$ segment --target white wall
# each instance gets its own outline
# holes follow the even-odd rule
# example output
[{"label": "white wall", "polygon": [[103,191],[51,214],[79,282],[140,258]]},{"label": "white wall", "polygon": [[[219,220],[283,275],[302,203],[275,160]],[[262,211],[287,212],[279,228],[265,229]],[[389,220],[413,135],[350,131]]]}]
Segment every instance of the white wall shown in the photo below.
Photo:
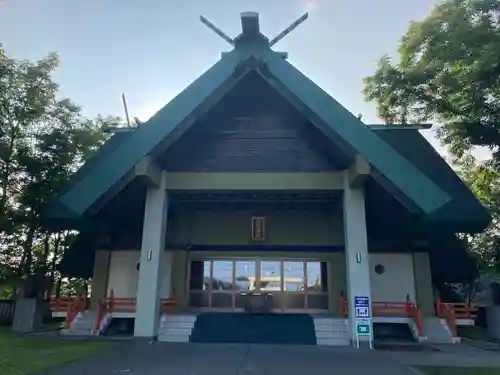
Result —
[{"label": "white wall", "polygon": [[[138,277],[137,264],[140,258],[140,251],[111,251],[110,267],[107,291],[107,295],[109,296],[112,289],[115,297],[128,298],[136,297],[138,284]],[[164,277],[162,282],[161,293],[162,298],[166,298],[170,295],[171,281],[171,273],[167,272],[168,266],[172,261],[172,252],[167,252],[164,258],[165,262],[164,271]]]},{"label": "white wall", "polygon": [[[372,301],[379,302],[404,302],[408,293],[411,300],[415,301],[416,297],[414,271],[412,254],[378,253],[376,254],[370,254],[370,269],[371,291]],[[375,266],[379,264],[385,267],[384,272],[380,275],[375,272]]]}]

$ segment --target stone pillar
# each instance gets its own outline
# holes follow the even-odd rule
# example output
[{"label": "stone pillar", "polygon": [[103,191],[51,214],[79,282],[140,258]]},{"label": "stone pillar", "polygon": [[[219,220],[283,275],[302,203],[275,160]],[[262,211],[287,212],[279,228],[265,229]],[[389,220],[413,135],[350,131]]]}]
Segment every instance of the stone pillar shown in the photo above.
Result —
[{"label": "stone pillar", "polygon": [[134,337],[152,338],[156,338],[158,329],[160,313],[160,291],[162,287],[165,261],[165,243],[167,224],[168,202],[168,195],[164,185],[159,188],[149,187],[146,194],[146,198],[141,249],[138,282],[136,313],[134,331]]},{"label": "stone pillar", "polygon": [[[362,187],[354,189],[350,187],[348,178],[345,178],[343,200],[344,233],[346,264],[348,309],[349,313],[349,321],[351,337],[354,341],[356,333],[355,312],[355,296],[362,296],[369,297],[371,302],[371,294],[368,250],[364,192]],[[367,336],[363,338],[367,341]],[[373,332],[373,326],[370,331]]]},{"label": "stone pillar", "polygon": [[173,267],[175,259],[173,250],[167,250],[164,255],[164,257],[162,285],[160,293],[161,298],[167,298],[171,297],[174,288],[173,275],[173,271],[174,267]]},{"label": "stone pillar", "polygon": [[91,292],[90,305],[91,309],[95,309],[99,301],[107,297],[107,286],[108,282],[110,261],[111,253],[109,250],[96,250],[94,258],[94,265],[92,281],[91,286]]},{"label": "stone pillar", "polygon": [[346,263],[344,254],[340,253],[335,253],[330,255],[329,272],[329,308],[332,313],[334,317],[340,317],[340,299],[341,293],[346,291]]},{"label": "stone pillar", "polygon": [[423,316],[435,316],[434,301],[434,289],[432,284],[431,267],[428,253],[420,252],[413,254],[414,273],[416,292],[416,301],[422,312]]}]

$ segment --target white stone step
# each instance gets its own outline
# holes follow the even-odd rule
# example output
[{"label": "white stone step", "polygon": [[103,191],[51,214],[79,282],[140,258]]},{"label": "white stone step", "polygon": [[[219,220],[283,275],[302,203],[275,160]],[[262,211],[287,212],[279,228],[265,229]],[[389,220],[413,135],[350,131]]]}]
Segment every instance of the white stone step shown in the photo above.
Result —
[{"label": "white stone step", "polygon": [[188,342],[198,316],[194,314],[165,314],[161,316],[158,335],[158,341],[171,342]]},{"label": "white stone step", "polygon": [[192,323],[196,322],[197,318],[197,315],[191,314],[163,314],[161,317],[160,322],[179,322]]},{"label": "white stone step", "polygon": [[337,325],[329,324],[331,325],[323,324],[315,324],[315,330],[328,331],[342,331],[347,329],[348,327],[344,325]]},{"label": "white stone step", "polygon": [[350,338],[350,335],[348,331],[316,331],[316,337],[317,339],[322,338]]},{"label": "white stone step", "polygon": [[163,333],[182,334],[186,334],[190,335],[192,331],[192,328],[178,327],[170,327],[168,328],[161,328],[160,327],[159,332]]},{"label": "white stone step", "polygon": [[74,329],[67,330],[69,329],[65,329],[61,330],[61,335],[64,336],[92,336],[92,330],[88,329],[80,329],[72,330]]},{"label": "white stone step", "polygon": [[167,333],[165,334],[161,333],[163,334],[158,334],[158,341],[163,342],[189,342],[190,334],[177,334]]},{"label": "white stone step", "polygon": [[180,327],[193,328],[194,326],[194,322],[188,322],[178,321],[180,322],[162,321],[164,322],[160,322],[160,327]]},{"label": "white stone step", "polygon": [[351,343],[349,338],[317,338],[317,345],[320,346],[349,346]]}]

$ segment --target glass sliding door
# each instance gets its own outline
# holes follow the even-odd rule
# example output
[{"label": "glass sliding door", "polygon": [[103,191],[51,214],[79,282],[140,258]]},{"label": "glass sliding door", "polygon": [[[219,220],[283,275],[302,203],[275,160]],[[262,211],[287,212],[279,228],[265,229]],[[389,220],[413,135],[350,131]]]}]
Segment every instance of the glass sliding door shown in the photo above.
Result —
[{"label": "glass sliding door", "polygon": [[205,308],[219,310],[244,311],[245,305],[245,293],[252,292],[272,294],[273,312],[298,312],[323,311],[328,310],[328,291],[327,262],[309,260],[287,259],[280,260],[268,259],[243,259],[221,259],[191,260],[190,297],[190,306],[194,308]]},{"label": "glass sliding door", "polygon": [[242,294],[250,291],[254,291],[256,286],[257,264],[257,260],[235,260],[235,309],[244,309],[245,305],[245,299]]},{"label": "glass sliding door", "polygon": [[306,295],[306,306],[308,310],[328,310],[328,306],[327,273],[327,262],[311,261],[306,261],[306,278],[307,282]]},{"label": "glass sliding door", "polygon": [[190,306],[200,308],[208,308],[210,305],[210,297],[211,261],[192,261],[190,269]]},{"label": "glass sliding door", "polygon": [[233,309],[233,290],[235,289],[234,284],[234,270],[233,268],[234,262],[230,260],[217,260],[212,262],[212,267],[213,267],[211,280],[212,284],[211,301],[211,308],[229,309]]},{"label": "glass sliding door", "polygon": [[280,307],[284,310],[303,310],[306,308],[305,299],[305,266],[303,261],[283,261],[284,277],[284,289],[280,299]]}]

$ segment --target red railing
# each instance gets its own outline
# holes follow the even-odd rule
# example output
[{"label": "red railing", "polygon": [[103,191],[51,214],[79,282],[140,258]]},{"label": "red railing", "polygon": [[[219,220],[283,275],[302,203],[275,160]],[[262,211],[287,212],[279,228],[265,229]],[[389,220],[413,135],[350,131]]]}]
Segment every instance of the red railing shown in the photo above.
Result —
[{"label": "red railing", "polygon": [[439,300],[436,303],[436,308],[438,317],[445,320],[448,327],[453,337],[457,337],[457,330],[456,317],[453,308],[453,304],[443,303]]},{"label": "red railing", "polygon": [[72,302],[68,304],[66,316],[66,329],[69,329],[73,320],[79,312],[84,312],[87,307],[87,298],[84,296],[78,296],[80,297],[76,297]]},{"label": "red railing", "polygon": [[407,302],[372,302],[372,313],[374,317],[404,317],[408,316]]},{"label": "red railing", "polygon": [[406,303],[407,315],[408,317],[412,318],[415,323],[417,328],[418,336],[421,337],[423,333],[423,322],[421,309],[414,303],[410,301],[409,302],[409,297],[407,297],[408,299]]},{"label": "red railing", "polygon": [[175,298],[173,297],[169,297],[171,298],[163,299],[161,301],[161,312],[164,313],[170,313],[175,312],[175,311],[177,307],[177,302]]},{"label": "red railing", "polygon": [[96,331],[100,331],[102,321],[106,315],[107,314],[113,311],[114,304],[113,291],[111,291],[111,297],[109,298],[105,298],[101,300],[99,300],[97,308],[97,312],[95,318],[94,324],[94,328]]},{"label": "red railing", "polygon": [[470,303],[444,303],[439,300],[437,302],[438,317],[439,315],[439,310],[442,306],[439,305],[445,305],[452,310],[456,319],[469,319],[476,320],[478,310],[476,306]]},{"label": "red railing", "polygon": [[341,317],[346,318],[348,317],[348,304],[347,300],[343,294],[342,292],[341,295],[339,303],[339,313]]},{"label": "red railing", "polygon": [[61,312],[62,311],[67,311],[68,307],[71,303],[71,302],[75,300],[75,297],[64,296],[56,297],[54,296],[50,298],[49,305],[51,311]]},{"label": "red railing", "polygon": [[118,297],[111,297],[107,299],[108,303],[112,303],[112,312],[135,312],[136,310],[136,298]]},{"label": "red railing", "polygon": [[[415,321],[419,337],[422,335],[423,324],[421,311],[418,307],[416,303],[410,301],[409,295],[407,295],[405,302],[372,302],[372,317],[407,317]],[[348,304],[347,300],[341,292],[339,304],[340,316],[346,318],[348,317]]]}]

